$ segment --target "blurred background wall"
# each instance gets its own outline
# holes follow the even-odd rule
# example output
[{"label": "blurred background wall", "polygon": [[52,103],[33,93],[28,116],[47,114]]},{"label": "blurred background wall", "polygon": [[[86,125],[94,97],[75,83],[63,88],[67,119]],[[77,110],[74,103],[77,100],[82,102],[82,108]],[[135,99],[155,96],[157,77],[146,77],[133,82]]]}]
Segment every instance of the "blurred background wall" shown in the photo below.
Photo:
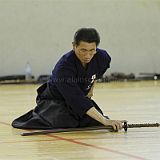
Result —
[{"label": "blurred background wall", "polygon": [[133,73],[137,75],[141,72],[160,72],[160,0],[0,0],[0,76],[15,74],[24,74],[27,62],[29,62],[32,68],[32,74],[37,77],[41,74],[50,74],[57,60],[66,52],[72,49],[72,42],[74,33],[78,28],[85,27],[95,27],[99,32],[101,36],[101,43],[99,47],[106,49],[112,58],[111,68],[108,71],[108,73],[114,72]]}]

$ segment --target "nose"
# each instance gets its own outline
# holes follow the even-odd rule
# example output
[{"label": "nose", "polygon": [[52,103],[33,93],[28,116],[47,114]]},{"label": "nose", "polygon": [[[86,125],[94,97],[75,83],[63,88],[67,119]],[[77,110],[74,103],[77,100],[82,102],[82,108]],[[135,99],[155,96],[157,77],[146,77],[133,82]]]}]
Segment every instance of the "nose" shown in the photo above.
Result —
[{"label": "nose", "polygon": [[84,57],[86,58],[84,59],[90,59],[92,57],[90,53],[88,52],[87,52]]}]

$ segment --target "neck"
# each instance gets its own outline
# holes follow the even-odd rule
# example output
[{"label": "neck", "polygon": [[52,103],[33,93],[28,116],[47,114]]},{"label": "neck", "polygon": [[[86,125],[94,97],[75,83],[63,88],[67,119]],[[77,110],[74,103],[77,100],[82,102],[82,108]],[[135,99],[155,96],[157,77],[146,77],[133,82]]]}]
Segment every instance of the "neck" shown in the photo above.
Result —
[{"label": "neck", "polygon": [[84,68],[88,67],[87,66],[87,64],[85,63],[81,63]]}]

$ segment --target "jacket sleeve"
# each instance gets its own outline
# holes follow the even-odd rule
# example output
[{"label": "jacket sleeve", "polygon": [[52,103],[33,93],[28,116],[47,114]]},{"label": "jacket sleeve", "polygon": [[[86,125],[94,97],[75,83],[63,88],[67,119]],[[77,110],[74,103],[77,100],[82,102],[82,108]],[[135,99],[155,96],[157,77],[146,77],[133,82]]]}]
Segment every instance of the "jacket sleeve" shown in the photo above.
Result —
[{"label": "jacket sleeve", "polygon": [[83,92],[77,84],[78,80],[74,74],[74,71],[72,69],[64,67],[57,71],[56,76],[56,83],[55,83],[57,88],[65,100],[66,102],[78,116],[82,118],[85,113],[92,107],[93,107],[93,103],[92,102],[89,98],[85,97],[84,93]]}]

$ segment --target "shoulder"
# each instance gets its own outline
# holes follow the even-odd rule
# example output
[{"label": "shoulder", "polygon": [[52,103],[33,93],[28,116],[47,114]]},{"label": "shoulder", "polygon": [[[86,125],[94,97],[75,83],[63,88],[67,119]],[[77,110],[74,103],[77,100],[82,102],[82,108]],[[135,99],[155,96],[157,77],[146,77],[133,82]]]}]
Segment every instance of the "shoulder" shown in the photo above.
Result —
[{"label": "shoulder", "polygon": [[97,48],[96,58],[99,60],[104,61],[102,60],[109,62],[111,61],[111,57],[110,56],[107,52],[106,50],[101,49]]},{"label": "shoulder", "polygon": [[63,74],[61,73],[66,74],[72,73],[73,74],[75,69],[74,64],[75,66],[75,56],[73,51],[69,51],[69,52],[63,55],[59,60],[55,66],[53,71],[51,72],[53,73],[57,75],[58,74]]},{"label": "shoulder", "polygon": [[108,54],[106,50],[101,49],[97,48],[97,52],[94,58],[95,58],[95,60],[98,64],[99,66],[103,66],[107,68],[111,67],[110,66],[111,58],[109,54]]},{"label": "shoulder", "polygon": [[71,51],[70,51],[66,53],[61,57],[57,63],[57,64],[62,65],[68,64],[71,63],[69,64],[74,63],[74,53],[72,49]]},{"label": "shoulder", "polygon": [[98,70],[97,68],[97,79],[102,78],[103,74],[105,73],[108,68],[110,68],[111,57],[110,56],[106,51],[98,48],[97,51],[96,55],[95,53],[94,61],[96,62]]}]

